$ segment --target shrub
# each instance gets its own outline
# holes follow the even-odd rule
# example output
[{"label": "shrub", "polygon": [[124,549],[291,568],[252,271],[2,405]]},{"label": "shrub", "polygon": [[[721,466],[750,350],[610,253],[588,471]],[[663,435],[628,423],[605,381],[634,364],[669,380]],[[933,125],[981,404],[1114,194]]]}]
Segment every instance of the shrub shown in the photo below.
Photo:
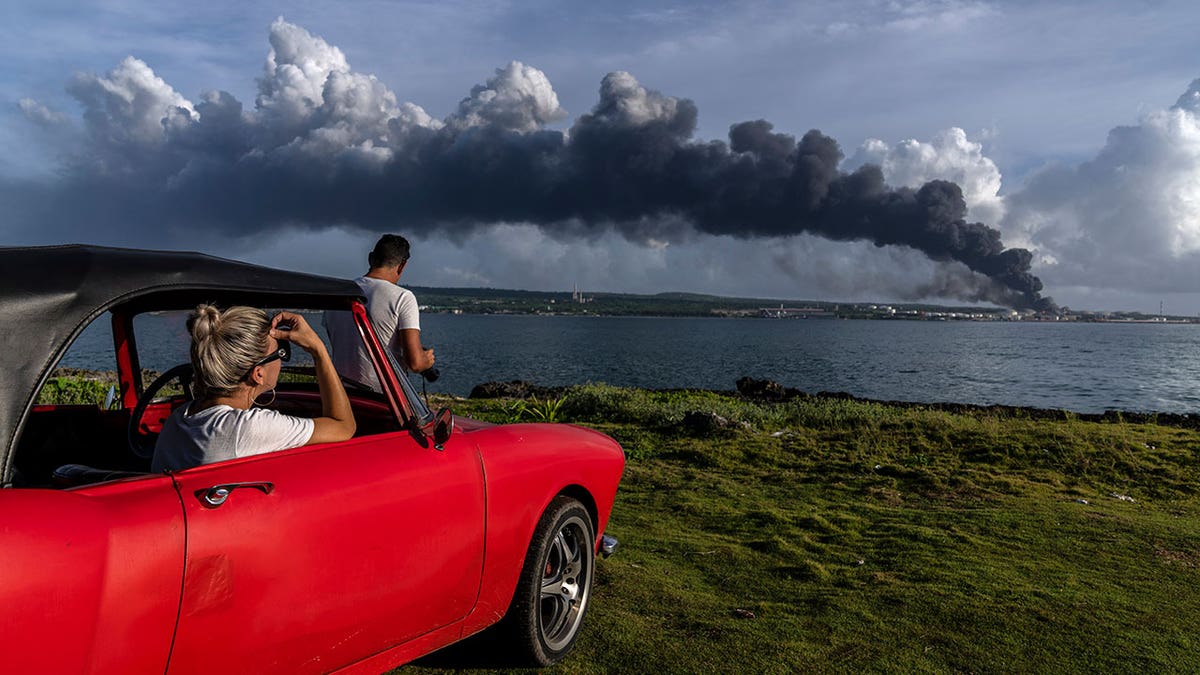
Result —
[{"label": "shrub", "polygon": [[81,378],[57,377],[48,380],[39,393],[37,403],[42,404],[69,405],[79,405],[88,404],[103,405],[108,393],[111,383]]}]

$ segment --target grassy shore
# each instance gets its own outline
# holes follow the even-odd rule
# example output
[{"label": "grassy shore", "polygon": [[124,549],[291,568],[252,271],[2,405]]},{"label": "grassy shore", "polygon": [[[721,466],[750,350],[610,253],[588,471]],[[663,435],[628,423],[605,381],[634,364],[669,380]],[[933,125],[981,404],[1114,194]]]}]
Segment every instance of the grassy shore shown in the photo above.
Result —
[{"label": "grassy shore", "polygon": [[[609,529],[622,542],[618,555],[599,563],[595,594],[582,638],[557,672],[1200,672],[1200,565],[1199,434],[1194,430],[1121,420],[1032,419],[1017,412],[974,410],[954,412],[828,398],[761,404],[710,392],[663,392],[584,386],[570,389],[558,402],[444,399],[458,413],[495,421],[548,418],[594,427],[619,439],[630,458]],[[489,664],[475,645],[401,669],[407,674]]]}]

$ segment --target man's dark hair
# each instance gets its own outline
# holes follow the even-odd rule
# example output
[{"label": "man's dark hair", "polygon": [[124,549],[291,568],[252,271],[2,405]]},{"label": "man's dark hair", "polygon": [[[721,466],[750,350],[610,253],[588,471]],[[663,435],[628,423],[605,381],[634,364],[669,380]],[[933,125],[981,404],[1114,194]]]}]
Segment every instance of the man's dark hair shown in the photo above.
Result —
[{"label": "man's dark hair", "polygon": [[392,267],[401,265],[409,259],[410,253],[410,246],[408,241],[402,236],[390,234],[386,234],[381,237],[368,257],[370,268]]}]

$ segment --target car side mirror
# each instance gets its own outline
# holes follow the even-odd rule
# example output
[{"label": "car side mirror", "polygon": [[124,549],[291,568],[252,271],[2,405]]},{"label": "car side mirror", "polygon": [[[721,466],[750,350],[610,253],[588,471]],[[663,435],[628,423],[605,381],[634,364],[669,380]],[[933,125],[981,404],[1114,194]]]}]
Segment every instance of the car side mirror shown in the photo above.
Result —
[{"label": "car side mirror", "polygon": [[452,435],[454,425],[453,414],[449,408],[443,408],[436,414],[434,422],[432,437],[436,449],[441,450]]}]

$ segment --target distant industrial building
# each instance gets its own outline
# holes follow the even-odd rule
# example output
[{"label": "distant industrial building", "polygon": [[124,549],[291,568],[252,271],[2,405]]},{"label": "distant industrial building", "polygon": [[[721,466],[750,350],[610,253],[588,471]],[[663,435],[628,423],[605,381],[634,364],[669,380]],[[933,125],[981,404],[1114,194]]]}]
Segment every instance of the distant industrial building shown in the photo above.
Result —
[{"label": "distant industrial building", "polygon": [[765,318],[822,319],[831,319],[836,318],[836,313],[822,308],[812,307],[788,308],[781,304],[778,308],[760,308],[760,315]]},{"label": "distant industrial building", "polygon": [[583,292],[578,289],[577,284],[573,284],[572,301],[578,304],[584,304],[593,302],[595,298],[585,296]]}]

